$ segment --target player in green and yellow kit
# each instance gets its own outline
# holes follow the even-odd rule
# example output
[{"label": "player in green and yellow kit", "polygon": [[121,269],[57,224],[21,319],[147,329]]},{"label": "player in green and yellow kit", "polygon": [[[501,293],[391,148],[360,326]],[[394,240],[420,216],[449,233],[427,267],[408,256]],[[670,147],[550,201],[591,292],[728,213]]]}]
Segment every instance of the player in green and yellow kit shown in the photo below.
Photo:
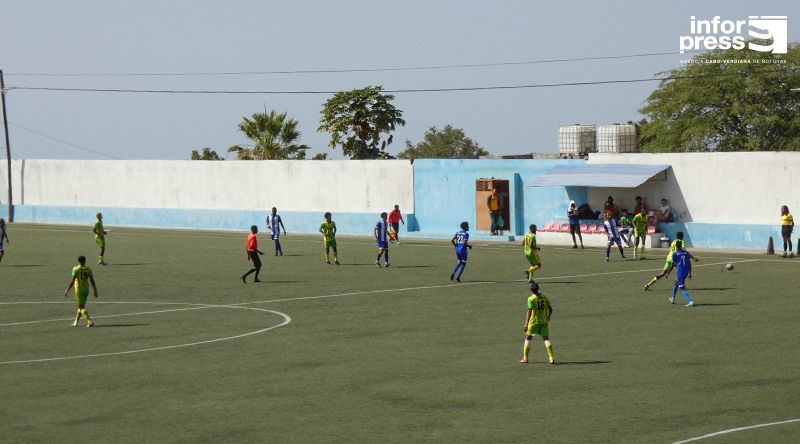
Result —
[{"label": "player in green and yellow kit", "polygon": [[324,215],[325,220],[322,223],[318,231],[323,234],[323,238],[325,249],[326,264],[331,264],[329,255],[331,248],[333,251],[334,263],[339,266],[339,262],[337,256],[337,246],[335,236],[337,230],[335,222],[332,221],[332,216],[330,212],[326,212]]},{"label": "player in green and yellow kit", "polygon": [[527,313],[524,325],[525,338],[523,350],[523,356],[519,363],[528,363],[528,359],[532,337],[538,335],[542,337],[549,359],[550,365],[555,363],[552,346],[549,340],[549,321],[552,315],[553,309],[549,301],[545,295],[540,292],[538,284],[534,282],[530,284],[531,295],[527,301]]},{"label": "player in green and yellow kit", "polygon": [[[669,250],[663,270],[661,273],[653,277],[649,283],[644,286],[643,290],[647,290],[660,279],[668,276],[672,268],[672,256],[677,250],[677,242],[683,242],[684,237],[684,233],[682,231],[678,231],[676,234],[677,239],[672,242]],[[699,259],[689,254],[690,259],[691,257],[696,263]]]},{"label": "player in green and yellow kit", "polygon": [[105,246],[106,246],[105,239],[105,235],[108,234],[104,229],[102,221],[103,218],[102,213],[98,212],[96,215],[97,220],[94,226],[93,231],[95,235],[95,239],[97,244],[100,249],[98,264],[103,265],[108,265],[104,260]]},{"label": "player in green and yellow kit", "polygon": [[530,264],[529,268],[525,271],[526,277],[529,283],[534,281],[533,276],[535,272],[541,268],[541,261],[538,252],[541,249],[537,246],[536,239],[537,226],[535,224],[531,224],[529,228],[530,232],[526,233],[522,243],[523,247],[524,253]]},{"label": "player in green and yellow kit", "polygon": [[86,301],[88,297],[90,283],[93,290],[94,297],[98,298],[98,293],[91,269],[86,266],[86,260],[85,256],[78,256],[78,266],[73,267],[70,280],[64,294],[65,299],[67,297],[70,289],[74,287],[74,293],[78,307],[75,319],[71,326],[77,327],[81,316],[85,317],[87,321],[87,327],[93,327],[94,323],[91,319],[88,312],[85,307]]},{"label": "player in green and yellow kit", "polygon": [[[645,243],[647,231],[647,227],[650,217],[647,213],[646,207],[642,205],[641,211],[633,217],[634,237],[635,237],[634,244],[634,259],[636,259],[639,255],[641,259],[645,259]],[[641,254],[637,255],[639,244],[641,241]]]}]

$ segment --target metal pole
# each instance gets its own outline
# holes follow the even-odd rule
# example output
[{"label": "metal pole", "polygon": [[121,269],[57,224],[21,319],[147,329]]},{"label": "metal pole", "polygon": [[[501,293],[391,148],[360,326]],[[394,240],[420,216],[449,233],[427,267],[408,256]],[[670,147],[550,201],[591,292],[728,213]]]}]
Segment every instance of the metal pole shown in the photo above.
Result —
[{"label": "metal pole", "polygon": [[5,89],[2,69],[0,69],[0,102],[2,102],[2,110],[4,129],[6,150],[7,162],[8,197],[8,221],[9,223],[13,222],[13,208],[12,185],[11,158],[7,116],[5,98]]}]

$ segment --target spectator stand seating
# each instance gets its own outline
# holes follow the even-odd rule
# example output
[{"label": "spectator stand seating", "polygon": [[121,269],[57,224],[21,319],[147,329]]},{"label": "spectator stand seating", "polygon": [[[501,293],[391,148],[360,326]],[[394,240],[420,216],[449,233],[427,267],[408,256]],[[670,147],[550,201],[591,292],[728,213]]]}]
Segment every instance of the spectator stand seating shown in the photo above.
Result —
[{"label": "spectator stand seating", "polygon": [[[569,226],[565,217],[563,220],[557,219],[551,222],[544,223],[538,228],[537,242],[543,245],[572,245],[572,239]],[[607,243],[607,237],[601,220],[581,219],[579,224],[584,246],[606,247]],[[660,248],[660,236],[657,226],[653,225],[648,225],[646,239],[645,243],[648,248]]]}]

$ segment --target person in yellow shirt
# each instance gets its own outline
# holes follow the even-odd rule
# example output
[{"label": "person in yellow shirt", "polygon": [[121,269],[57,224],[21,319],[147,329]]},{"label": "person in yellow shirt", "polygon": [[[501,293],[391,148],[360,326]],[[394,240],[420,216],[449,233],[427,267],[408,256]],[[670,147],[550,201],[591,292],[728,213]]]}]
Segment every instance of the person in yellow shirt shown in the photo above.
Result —
[{"label": "person in yellow shirt", "polygon": [[787,245],[788,247],[788,256],[793,258],[792,245],[792,235],[794,223],[793,217],[789,212],[788,206],[784,205],[781,208],[781,232],[783,240],[783,250],[782,257],[787,257]]},{"label": "person in yellow shirt", "polygon": [[[677,243],[680,242],[685,246],[684,238],[684,234],[682,231],[678,231],[676,234],[677,239],[672,242],[669,250],[663,270],[661,273],[653,277],[649,283],[644,286],[643,290],[646,291],[660,279],[668,276],[670,272],[673,267],[672,258],[673,253],[677,252]],[[697,262],[700,260],[687,252],[690,258]]]},{"label": "person in yellow shirt", "polygon": [[527,365],[532,337],[538,335],[542,337],[548,356],[550,365],[555,363],[552,345],[549,340],[549,321],[552,315],[553,309],[549,301],[545,295],[540,292],[539,285],[534,282],[530,284],[531,295],[527,301],[527,313],[524,325],[525,338],[523,350],[523,357],[519,362]]},{"label": "person in yellow shirt", "polygon": [[79,321],[82,316],[86,318],[87,323],[86,327],[92,327],[95,325],[85,307],[86,301],[89,294],[89,284],[92,288],[95,299],[99,296],[93,276],[92,270],[86,266],[86,258],[82,255],[78,257],[78,265],[73,267],[69,283],[64,293],[64,297],[67,297],[70,289],[74,288],[74,293],[78,307],[75,319],[71,326],[77,327]]},{"label": "person in yellow shirt", "polygon": [[490,214],[491,224],[491,235],[498,235],[498,220],[500,216],[502,205],[501,198],[496,188],[493,188],[491,194],[487,199],[487,206],[489,210]]},{"label": "person in yellow shirt", "polygon": [[534,281],[533,276],[535,272],[541,268],[541,261],[538,253],[540,249],[537,244],[536,239],[537,226],[535,224],[531,224],[529,228],[530,231],[526,234],[523,240],[523,251],[530,264],[528,269],[525,273],[529,283]]},{"label": "person in yellow shirt", "polygon": [[107,262],[105,262],[104,257],[106,246],[105,236],[109,233],[104,230],[103,221],[102,223],[103,217],[102,213],[98,212],[96,215],[96,222],[93,229],[95,236],[96,243],[100,250],[99,255],[98,264],[103,265],[107,265]]},{"label": "person in yellow shirt", "polygon": [[334,263],[339,266],[337,247],[335,236],[337,229],[335,222],[332,221],[332,216],[330,212],[326,212],[324,215],[324,221],[320,224],[319,232],[323,234],[323,239],[325,251],[326,264],[330,265],[330,250],[333,250]]}]

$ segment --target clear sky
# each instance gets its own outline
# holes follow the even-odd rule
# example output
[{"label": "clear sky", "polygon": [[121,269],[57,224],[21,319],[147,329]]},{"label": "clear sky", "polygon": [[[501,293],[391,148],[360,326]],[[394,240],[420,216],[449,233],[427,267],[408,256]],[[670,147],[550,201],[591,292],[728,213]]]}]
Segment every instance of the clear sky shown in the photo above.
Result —
[{"label": "clear sky", "polygon": [[[467,1],[258,1],[254,0],[20,1],[3,0],[0,10],[0,67],[6,72],[6,85],[102,88],[229,90],[344,90],[379,84],[388,89],[437,88],[512,85],[646,78],[679,66],[678,36],[688,33],[689,16],[746,19],[748,15],[787,15],[790,42],[799,40],[800,2],[794,1]],[[330,95],[196,95],[34,91],[12,90],[7,95],[13,158],[107,158],[33,133],[28,130],[122,159],[188,159],[191,150],[209,146],[222,154],[230,145],[247,142],[236,128],[242,117],[267,108],[286,112],[301,123],[302,142],[337,159],[342,155],[327,148],[328,134],[317,132],[321,106]],[[394,103],[403,113],[408,125],[397,130],[389,152],[401,151],[406,139],[418,143],[427,127],[450,124],[464,129],[466,134],[494,154],[556,152],[558,125],[577,123],[609,123],[640,119],[638,110],[656,82],[645,83],[463,92],[397,93]],[[313,74],[225,76],[38,77],[18,75],[25,73],[169,73],[265,71],[408,67],[491,63],[671,52],[677,54],[636,58],[452,69]]]}]

